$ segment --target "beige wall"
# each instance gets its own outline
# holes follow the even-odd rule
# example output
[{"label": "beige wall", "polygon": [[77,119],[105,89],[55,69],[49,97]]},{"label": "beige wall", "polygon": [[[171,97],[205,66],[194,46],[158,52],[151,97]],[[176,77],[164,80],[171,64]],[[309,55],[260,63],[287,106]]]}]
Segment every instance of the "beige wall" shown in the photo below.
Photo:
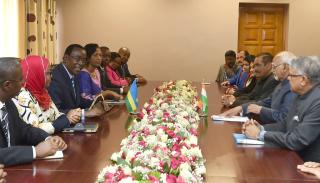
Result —
[{"label": "beige wall", "polygon": [[241,0],[57,0],[58,18],[57,22],[58,30],[58,58],[62,58],[65,47],[69,44],[74,43],[85,44],[91,42],[95,42],[101,45],[106,45],[116,52],[122,45],[131,48],[131,57],[129,61],[131,72],[143,75],[150,80],[184,79],[198,81],[205,79],[211,81],[215,79],[219,65],[224,62],[224,52],[229,49],[237,50],[238,16],[239,2],[288,3],[289,7],[288,38],[287,43],[288,49],[300,55],[320,54],[320,12],[315,8],[320,7],[320,0],[249,0],[245,1]]}]

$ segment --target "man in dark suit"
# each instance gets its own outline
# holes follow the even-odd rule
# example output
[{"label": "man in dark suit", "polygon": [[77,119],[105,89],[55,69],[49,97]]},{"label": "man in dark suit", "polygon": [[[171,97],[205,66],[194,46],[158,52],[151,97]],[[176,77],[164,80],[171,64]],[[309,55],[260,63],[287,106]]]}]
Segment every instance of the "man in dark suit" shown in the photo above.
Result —
[{"label": "man in dark suit", "polygon": [[[80,96],[80,92],[79,81],[77,77],[86,60],[87,53],[82,46],[78,44],[71,44],[66,48],[63,59],[63,62],[58,65],[53,69],[52,74],[52,79],[51,83],[49,87],[49,93],[53,101],[59,110],[60,111],[66,113],[72,109],[80,108],[84,109],[89,108],[92,103],[92,100],[87,100]],[[105,111],[101,105],[95,105],[92,110],[86,111],[85,116],[90,117],[102,115]],[[107,90],[102,92],[105,98],[111,96],[114,98],[121,98],[122,96]]]},{"label": "man in dark suit", "polygon": [[0,58],[0,164],[4,164],[6,166],[31,162],[34,158],[40,158],[54,154],[58,150],[63,150],[67,148],[67,146],[61,138],[56,136],[51,137],[44,131],[38,128],[33,127],[25,122],[20,118],[16,107],[11,98],[18,94],[24,81],[20,64],[19,59],[15,58],[3,57],[5,58]]},{"label": "man in dark suit", "polygon": [[294,101],[292,106],[289,111],[287,117],[283,120],[273,124],[269,124],[261,126],[258,122],[253,120],[246,122],[243,126],[243,133],[249,138],[254,139],[258,139],[265,142],[265,146],[274,147],[286,148],[297,152],[304,161],[311,161],[320,162],[320,102],[319,98],[320,94],[320,57],[312,56],[308,57],[300,57],[292,61],[288,77],[291,86],[291,90],[298,95]]},{"label": "man in dark suit", "polygon": [[122,64],[118,71],[121,77],[128,80],[132,82],[135,78],[137,81],[137,83],[141,83],[142,84],[147,82],[147,80],[142,76],[138,74],[133,75],[133,74],[130,73],[128,66],[128,64],[127,64],[130,57],[130,50],[126,47],[121,47],[118,52],[121,57],[121,60]]},{"label": "man in dark suit", "polygon": [[57,107],[61,112],[67,113],[69,110],[79,108],[87,108],[91,105],[91,101],[83,99],[80,95],[79,82],[76,77],[76,76],[80,71],[86,60],[86,53],[82,46],[77,44],[71,44],[66,48],[62,63],[61,63],[54,68],[52,72],[52,79],[51,83],[49,87],[49,93],[53,101]]},{"label": "man in dark suit", "polygon": [[261,100],[268,97],[273,91],[274,89],[279,83],[274,77],[272,73],[272,64],[273,56],[269,53],[260,53],[255,59],[254,64],[255,76],[258,80],[255,86],[251,92],[247,93],[243,93],[238,96],[232,95],[224,95],[222,98],[222,104],[228,107],[235,107],[241,105],[245,103],[254,102]]}]

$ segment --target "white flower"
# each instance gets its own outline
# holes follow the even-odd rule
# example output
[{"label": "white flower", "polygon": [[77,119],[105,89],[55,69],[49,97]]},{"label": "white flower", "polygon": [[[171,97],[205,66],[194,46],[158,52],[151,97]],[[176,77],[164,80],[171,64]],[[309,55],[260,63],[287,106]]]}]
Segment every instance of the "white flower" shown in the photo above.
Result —
[{"label": "white flower", "polygon": [[150,164],[148,164],[152,167],[158,167],[159,165],[160,160],[158,158],[152,157],[150,161]]},{"label": "white flower", "polygon": [[112,162],[113,161],[117,161],[117,159],[121,157],[119,153],[113,153],[111,157]]},{"label": "white flower", "polygon": [[119,183],[133,183],[133,181],[132,177],[127,177],[119,181]]},{"label": "white flower", "polygon": [[183,169],[184,170],[180,170],[180,172],[179,176],[183,177],[187,182],[194,182],[197,180],[195,178],[189,170]]},{"label": "white flower", "polygon": [[131,175],[132,173],[131,168],[127,166],[126,165],[123,169],[125,175]]},{"label": "white flower", "polygon": [[161,136],[161,140],[162,142],[166,142],[168,139],[168,135],[165,134]]},{"label": "white flower", "polygon": [[161,110],[156,110],[155,113],[155,117],[158,118],[162,118],[163,114],[163,111]]},{"label": "white flower", "polygon": [[187,140],[185,140],[185,142],[188,146],[189,145],[193,144],[198,145],[198,140],[196,136],[192,135],[191,134]]},{"label": "white flower", "polygon": [[162,110],[167,109],[169,108],[169,104],[167,103],[162,103],[160,107]]},{"label": "white flower", "polygon": [[191,156],[202,157],[202,155],[201,151],[198,146],[197,147],[191,148],[189,151],[189,152]]},{"label": "white flower", "polygon": [[160,176],[160,182],[166,182],[166,176],[168,176],[164,173],[163,172]]},{"label": "white flower", "polygon": [[127,151],[126,157],[126,161],[128,162],[132,161],[130,160],[135,157],[136,152],[132,151],[128,150],[130,151]]},{"label": "white flower", "polygon": [[151,145],[149,146],[153,147],[157,144],[157,140],[158,141],[156,136],[154,135],[150,135],[146,137],[146,141],[148,145]]},{"label": "white flower", "polygon": [[198,167],[196,167],[195,171],[198,176],[200,176],[206,173],[206,169],[204,165]]}]

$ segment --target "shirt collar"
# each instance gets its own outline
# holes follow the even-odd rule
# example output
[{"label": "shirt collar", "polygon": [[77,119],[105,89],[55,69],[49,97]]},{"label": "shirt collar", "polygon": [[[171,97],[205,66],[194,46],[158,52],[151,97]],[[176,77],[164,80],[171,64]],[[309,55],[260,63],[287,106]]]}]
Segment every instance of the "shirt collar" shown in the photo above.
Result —
[{"label": "shirt collar", "polygon": [[5,103],[4,103],[0,101],[0,109],[5,106]]},{"label": "shirt collar", "polygon": [[68,70],[64,64],[62,64],[64,68],[67,72],[70,79],[73,79],[74,77]]}]

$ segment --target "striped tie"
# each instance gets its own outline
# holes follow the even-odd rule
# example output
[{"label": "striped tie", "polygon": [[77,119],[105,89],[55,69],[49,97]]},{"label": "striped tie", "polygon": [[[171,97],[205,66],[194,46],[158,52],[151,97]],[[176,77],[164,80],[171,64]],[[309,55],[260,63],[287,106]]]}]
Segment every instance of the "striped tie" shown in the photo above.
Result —
[{"label": "striped tie", "polygon": [[8,113],[5,106],[4,105],[1,109],[2,111],[1,124],[1,128],[7,140],[8,146],[9,148],[10,146],[10,139],[9,135],[8,122],[9,122],[8,119]]},{"label": "striped tie", "polygon": [[74,95],[76,99],[75,83],[74,77],[73,76],[71,79]]}]

